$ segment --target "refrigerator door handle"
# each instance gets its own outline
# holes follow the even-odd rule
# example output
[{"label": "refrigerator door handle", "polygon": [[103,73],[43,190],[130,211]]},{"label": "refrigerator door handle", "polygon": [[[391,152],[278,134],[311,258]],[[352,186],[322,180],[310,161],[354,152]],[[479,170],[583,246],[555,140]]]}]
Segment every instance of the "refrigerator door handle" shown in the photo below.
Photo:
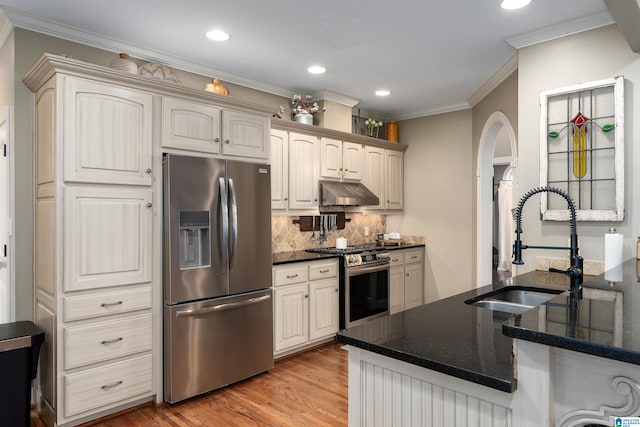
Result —
[{"label": "refrigerator door handle", "polygon": [[237,201],[235,189],[233,179],[229,178],[229,184],[230,214],[231,212],[230,219],[231,224],[230,227],[230,255],[229,270],[233,271],[235,262],[238,240],[238,220]]},{"label": "refrigerator door handle", "polygon": [[259,297],[247,299],[247,300],[236,302],[220,304],[215,306],[198,309],[184,310],[176,311],[176,317],[182,317],[197,316],[204,315],[209,313],[233,309],[259,303],[267,300],[271,298],[271,295],[267,294]]},{"label": "refrigerator door handle", "polygon": [[221,241],[219,241],[220,246],[219,249],[219,255],[220,269],[221,273],[225,273],[227,264],[228,242],[229,225],[228,222],[228,205],[226,183],[224,178],[220,177],[219,182],[220,208],[220,219],[218,222],[220,228]]}]

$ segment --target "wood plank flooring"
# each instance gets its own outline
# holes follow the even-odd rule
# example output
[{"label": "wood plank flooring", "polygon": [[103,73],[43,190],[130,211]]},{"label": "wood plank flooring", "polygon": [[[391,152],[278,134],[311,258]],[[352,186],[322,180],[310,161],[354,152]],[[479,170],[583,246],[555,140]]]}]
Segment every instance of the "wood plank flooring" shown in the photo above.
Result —
[{"label": "wood plank flooring", "polygon": [[[167,404],[160,405],[148,404],[106,419],[84,425],[94,427],[207,426],[347,426],[347,352],[341,349],[341,344],[333,342],[309,351],[277,361],[275,368],[268,372],[216,391],[171,406]],[[45,427],[36,413],[32,413],[32,426]]]}]

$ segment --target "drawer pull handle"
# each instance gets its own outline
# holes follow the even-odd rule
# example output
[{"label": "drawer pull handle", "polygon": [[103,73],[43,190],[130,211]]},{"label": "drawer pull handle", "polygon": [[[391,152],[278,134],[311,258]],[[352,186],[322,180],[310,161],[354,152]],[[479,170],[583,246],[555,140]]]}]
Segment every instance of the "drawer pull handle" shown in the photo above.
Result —
[{"label": "drawer pull handle", "polygon": [[398,259],[392,259],[392,262],[397,262],[400,260]]},{"label": "drawer pull handle", "polygon": [[109,340],[105,340],[101,341],[101,344],[104,345],[115,343],[123,340],[123,337],[119,337],[114,339]]},{"label": "drawer pull handle", "polygon": [[419,257],[417,256],[412,256],[411,259],[416,259]]},{"label": "drawer pull handle", "polygon": [[327,269],[323,270],[318,271],[323,274],[326,273],[327,273],[331,270],[330,269]]},{"label": "drawer pull handle", "polygon": [[121,380],[114,383],[103,385],[102,384],[101,389],[106,390],[116,387],[124,383],[123,382],[122,380]]},{"label": "drawer pull handle", "polygon": [[290,279],[298,277],[298,274],[293,274],[295,275],[288,275],[286,276],[289,280]]},{"label": "drawer pull handle", "polygon": [[123,301],[116,301],[118,302],[108,303],[102,303],[100,306],[104,308],[108,307],[115,306],[123,304]]}]

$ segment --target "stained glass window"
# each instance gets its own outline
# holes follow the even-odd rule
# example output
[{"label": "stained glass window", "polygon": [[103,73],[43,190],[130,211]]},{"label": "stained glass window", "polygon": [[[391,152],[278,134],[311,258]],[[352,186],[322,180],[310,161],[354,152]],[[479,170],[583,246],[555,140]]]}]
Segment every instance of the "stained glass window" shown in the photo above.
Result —
[{"label": "stained glass window", "polygon": [[[556,187],[568,193],[574,201],[577,209],[577,219],[584,221],[622,221],[624,217],[624,177],[623,76],[610,79],[588,83],[541,93],[541,141],[540,145],[541,185]],[[564,199],[551,197],[542,192],[541,203],[542,219],[547,220],[569,220],[569,213]]]}]

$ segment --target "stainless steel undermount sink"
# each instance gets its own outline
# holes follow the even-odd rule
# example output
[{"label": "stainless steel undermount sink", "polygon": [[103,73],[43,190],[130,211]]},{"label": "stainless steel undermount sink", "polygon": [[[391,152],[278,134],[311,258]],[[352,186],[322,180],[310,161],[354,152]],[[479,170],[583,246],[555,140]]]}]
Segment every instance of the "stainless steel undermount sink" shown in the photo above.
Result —
[{"label": "stainless steel undermount sink", "polygon": [[521,314],[552,299],[557,295],[563,292],[563,290],[532,287],[526,286],[508,286],[503,288],[491,291],[465,301],[466,305],[467,304],[492,310],[516,314]]}]

